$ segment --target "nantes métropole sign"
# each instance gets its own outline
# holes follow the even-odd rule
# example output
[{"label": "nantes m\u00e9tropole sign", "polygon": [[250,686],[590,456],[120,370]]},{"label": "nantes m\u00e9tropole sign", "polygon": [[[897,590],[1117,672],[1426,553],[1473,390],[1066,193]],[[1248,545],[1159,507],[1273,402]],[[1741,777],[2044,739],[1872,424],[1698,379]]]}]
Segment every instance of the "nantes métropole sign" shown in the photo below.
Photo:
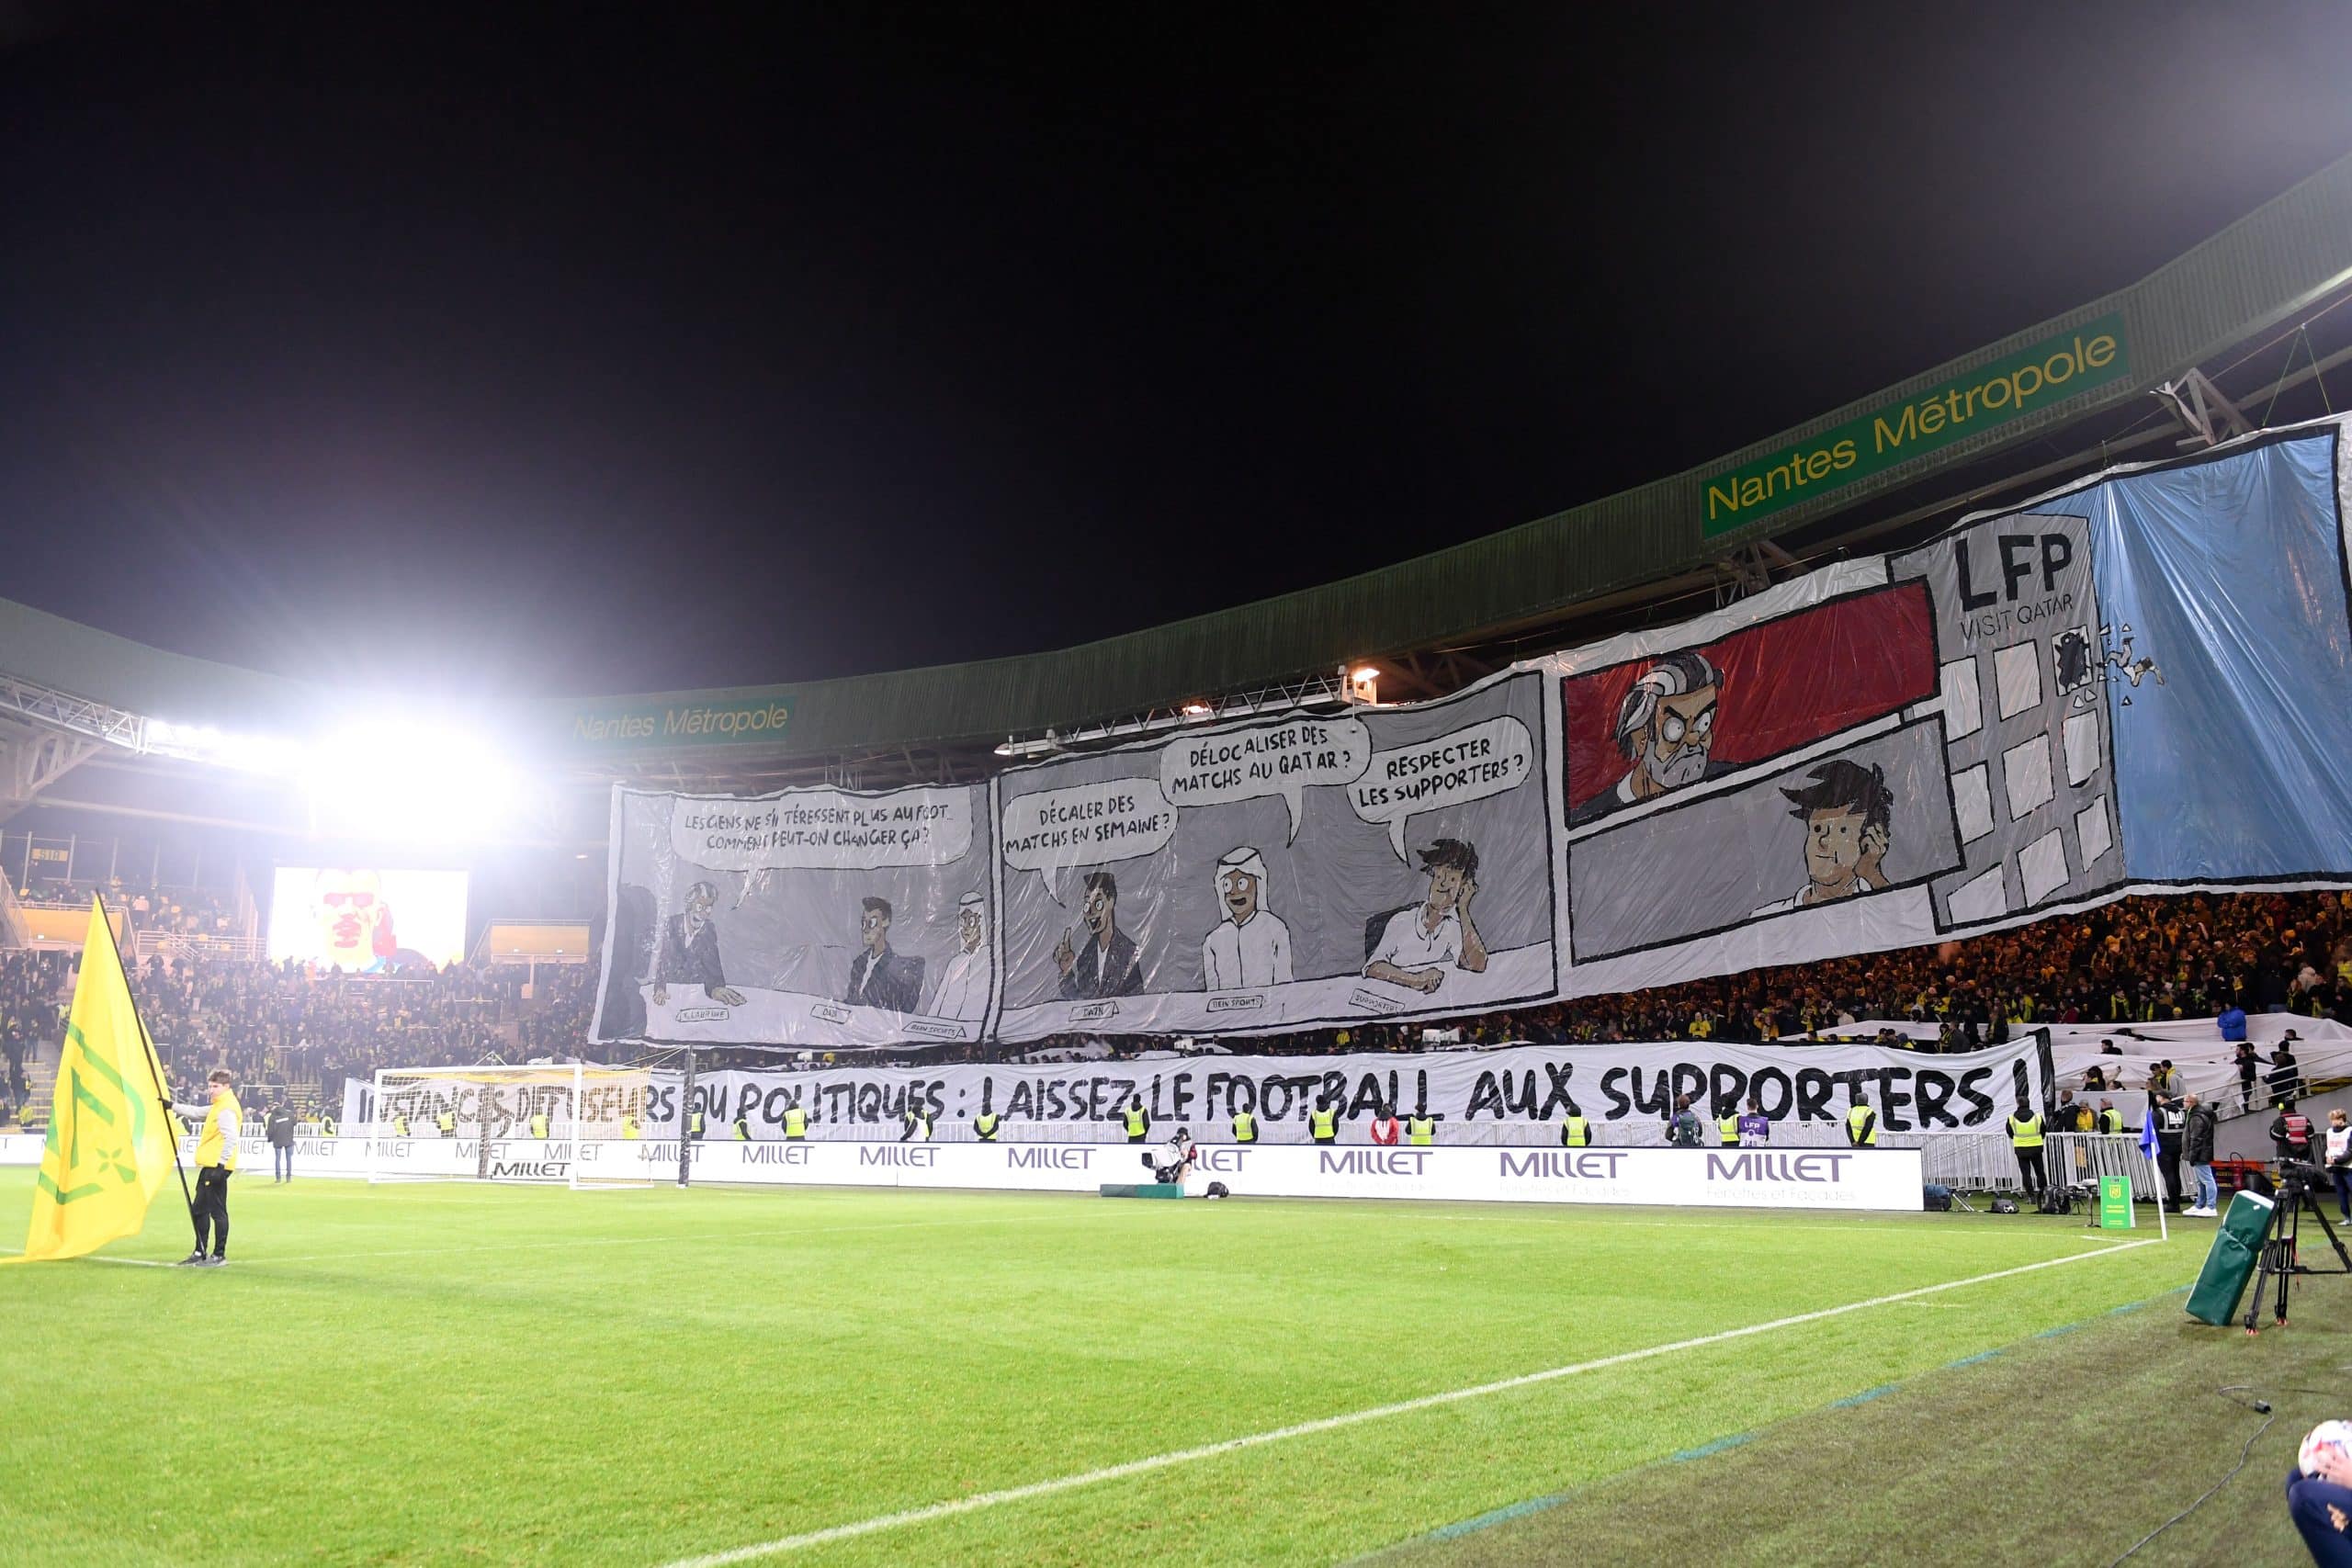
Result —
[{"label": "nantes m\u00e9tropole sign", "polygon": [[571,746],[594,750],[693,747],[781,740],[789,715],[786,700],[779,694],[747,698],[684,696],[674,699],[623,699],[609,705],[559,705],[564,723],[563,741]]},{"label": "nantes m\u00e9tropole sign", "polygon": [[1724,533],[2082,391],[2129,377],[2122,316],[2113,312],[1881,410],[1860,416],[1779,453],[1704,480],[1704,536]]}]

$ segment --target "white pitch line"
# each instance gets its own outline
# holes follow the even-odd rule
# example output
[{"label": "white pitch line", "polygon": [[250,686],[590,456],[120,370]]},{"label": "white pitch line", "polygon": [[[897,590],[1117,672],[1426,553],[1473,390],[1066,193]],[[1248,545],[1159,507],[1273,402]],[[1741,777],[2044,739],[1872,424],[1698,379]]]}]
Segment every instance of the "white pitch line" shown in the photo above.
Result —
[{"label": "white pitch line", "polygon": [[1081,1488],[1297,1438],[1313,1435],[1744,1338],[2047,1269],[2067,1266],[2158,1243],[2148,1237],[2096,1252],[2079,1253],[1707,1335],[1271,1429],[1073,1474],[910,1509],[669,1562],[662,1568],[715,1568]]}]

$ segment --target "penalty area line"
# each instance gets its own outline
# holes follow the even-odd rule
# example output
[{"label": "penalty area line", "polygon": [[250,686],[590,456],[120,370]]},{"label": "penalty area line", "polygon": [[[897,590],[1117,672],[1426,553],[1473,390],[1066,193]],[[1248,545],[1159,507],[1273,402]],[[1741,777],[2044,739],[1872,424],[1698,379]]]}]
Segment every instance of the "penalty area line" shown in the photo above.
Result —
[{"label": "penalty area line", "polygon": [[2045,1269],[2069,1266],[2156,1244],[2158,1238],[2147,1238],[2094,1251],[2081,1252],[1725,1330],[1237,1437],[1072,1474],[958,1498],[706,1554],[673,1560],[661,1568],[716,1568],[1083,1488],[1298,1438],[1306,1437],[1733,1341]]}]

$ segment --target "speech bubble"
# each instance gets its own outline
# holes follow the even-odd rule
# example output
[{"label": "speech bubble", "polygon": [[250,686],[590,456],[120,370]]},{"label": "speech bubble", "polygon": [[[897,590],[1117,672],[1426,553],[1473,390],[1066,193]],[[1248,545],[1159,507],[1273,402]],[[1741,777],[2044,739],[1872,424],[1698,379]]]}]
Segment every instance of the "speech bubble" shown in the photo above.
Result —
[{"label": "speech bubble", "polygon": [[828,789],[797,790],[774,799],[753,801],[680,798],[673,802],[670,835],[681,859],[712,870],[754,872],[769,869],[876,869],[880,867],[942,864],[963,858],[971,841],[970,791],[961,788],[904,790],[870,797]]},{"label": "speech bubble", "polygon": [[1283,799],[1289,814],[1288,842],[1295,841],[1300,825],[1303,790],[1309,786],[1347,784],[1363,774],[1371,755],[1371,740],[1363,722],[1353,717],[1300,719],[1179,739],[1161,750],[1161,784],[1167,799],[1181,808],[1274,796]]},{"label": "speech bubble", "polygon": [[1349,787],[1350,801],[1361,820],[1388,827],[1391,847],[1401,862],[1411,864],[1404,841],[1407,819],[1416,814],[1471,802],[1517,787],[1531,776],[1535,767],[1533,740],[1523,721],[1504,714],[1428,740],[1374,753],[1361,779]]},{"label": "speech bubble", "polygon": [[1167,845],[1176,828],[1177,813],[1157,781],[1147,778],[1126,778],[1037,792],[1014,797],[1004,805],[1000,832],[1004,862],[1012,869],[1041,872],[1056,901],[1068,905],[1057,886],[1060,874],[1073,867],[1148,856]]}]

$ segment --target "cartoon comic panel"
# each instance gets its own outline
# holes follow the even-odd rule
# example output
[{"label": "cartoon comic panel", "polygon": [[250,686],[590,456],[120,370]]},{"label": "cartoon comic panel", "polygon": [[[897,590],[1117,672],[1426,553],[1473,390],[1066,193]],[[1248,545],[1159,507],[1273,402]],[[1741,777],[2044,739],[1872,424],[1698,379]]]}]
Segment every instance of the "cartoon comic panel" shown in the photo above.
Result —
[{"label": "cartoon comic panel", "polygon": [[1580,964],[1705,936],[1796,911],[1848,902],[1935,877],[1962,863],[1960,832],[1939,723],[1930,718],[1713,795],[1698,795],[1580,840],[1568,849],[1574,957]]},{"label": "cartoon comic panel", "polygon": [[2112,629],[2102,626],[2087,522],[2081,516],[2018,514],[1976,524],[1890,562],[1894,577],[1928,591],[1942,695],[1931,707],[1945,718],[1949,766],[1963,827],[1965,862],[1933,885],[1939,928],[1956,929],[2007,919],[2037,908],[2092,895],[2120,883],[2122,869],[2108,850],[2115,840],[2107,709],[2100,691]]},{"label": "cartoon comic panel", "polygon": [[1602,669],[1563,681],[1569,821],[1577,827],[1812,744],[1929,697],[1938,691],[1939,669],[1928,596],[1917,582],[1857,593],[1740,630],[1713,643]]}]

